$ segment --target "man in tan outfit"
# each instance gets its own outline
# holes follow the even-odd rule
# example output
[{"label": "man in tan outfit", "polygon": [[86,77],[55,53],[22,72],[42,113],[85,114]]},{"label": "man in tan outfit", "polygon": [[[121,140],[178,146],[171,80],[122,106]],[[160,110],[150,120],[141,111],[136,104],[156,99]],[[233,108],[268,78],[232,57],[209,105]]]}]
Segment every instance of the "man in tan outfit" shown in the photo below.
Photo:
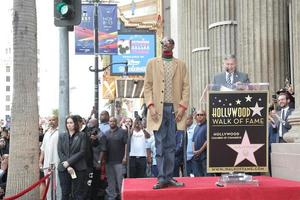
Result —
[{"label": "man in tan outfit", "polygon": [[145,77],[144,90],[145,101],[149,111],[147,117],[147,123],[148,129],[153,130],[155,138],[156,156],[158,171],[158,183],[152,187],[155,189],[159,189],[170,186],[175,186],[179,187],[185,184],[175,181],[172,176],[174,167],[176,140],[175,142],[176,134],[176,130],[185,130],[187,124],[185,124],[187,115],[186,111],[188,107],[189,95],[189,82],[187,69],[185,63],[178,59],[173,57],[174,40],[166,36],[161,42],[162,46],[162,57],[155,58],[148,61]]}]

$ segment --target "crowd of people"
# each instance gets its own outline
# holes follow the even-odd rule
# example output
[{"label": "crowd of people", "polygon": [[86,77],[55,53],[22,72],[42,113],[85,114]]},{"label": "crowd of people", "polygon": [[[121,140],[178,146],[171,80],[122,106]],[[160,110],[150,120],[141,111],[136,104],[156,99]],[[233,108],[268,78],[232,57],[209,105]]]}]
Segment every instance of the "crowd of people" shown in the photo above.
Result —
[{"label": "crowd of people", "polygon": [[[94,118],[86,120],[78,115],[73,115],[68,117],[65,122],[67,132],[59,135],[58,128],[58,119],[55,115],[48,118],[48,128],[44,131],[40,129],[41,152],[40,159],[40,167],[45,175],[48,173],[52,164],[56,170],[56,186],[54,189],[58,199],[105,199],[115,199],[120,198],[120,191],[123,177],[135,178],[158,177],[158,172],[156,154],[155,140],[153,131],[148,130],[145,118],[137,117],[133,119],[129,117],[124,118],[119,123],[115,117],[110,117],[108,111],[103,111],[100,115],[100,121]],[[186,131],[178,130],[175,137],[176,142],[175,159],[173,174],[174,177],[185,176],[211,176],[207,173],[206,166],[207,125],[206,119],[207,115],[205,110],[198,110],[197,112],[188,115],[186,121]],[[288,90],[282,90],[277,91],[277,97],[270,106],[269,125],[269,142],[272,143],[284,142],[283,136],[291,127],[287,120],[293,109],[293,104],[290,99],[293,94],[291,93],[287,94]],[[0,194],[4,194],[8,166],[9,144],[9,130],[1,126],[0,150],[1,158],[0,181]],[[51,199],[51,187],[48,192],[48,199]],[[186,134],[186,144],[184,145],[184,134]],[[285,110],[285,114],[281,113]]]},{"label": "crowd of people", "polygon": [[[57,194],[61,192],[63,199],[71,199],[72,195],[76,199],[100,199],[105,197],[107,199],[116,199],[120,198],[122,180],[124,177],[133,178],[158,177],[159,172],[157,167],[156,150],[154,132],[147,129],[147,125],[146,120],[139,117],[133,119],[128,117],[118,122],[115,117],[110,117],[108,111],[103,111],[100,115],[99,126],[95,118],[86,120],[77,115],[69,116],[66,120],[66,127],[67,133],[57,136],[56,148],[58,157],[55,161],[46,161],[47,157],[45,153],[47,145],[54,150],[56,145],[48,139],[49,134],[57,131],[57,119],[53,116],[49,118],[49,130],[44,134],[44,138],[41,149],[44,154],[41,164],[44,163],[43,168],[45,169],[53,162],[57,164],[58,168],[58,173],[57,184],[60,183],[61,191],[59,186],[56,187]],[[191,177],[204,176],[213,176],[207,172],[207,149],[207,120],[206,122],[207,112],[201,109],[196,112],[187,116],[186,121],[186,130],[177,130],[175,137],[176,144],[175,153],[175,161],[172,170],[172,176],[177,177],[186,175]],[[293,111],[289,106],[290,101],[287,93],[278,93],[277,103],[281,111],[270,110],[270,116],[269,143],[284,142],[282,137],[287,130],[291,128],[286,118]],[[278,119],[283,109],[286,109],[286,114],[283,121]],[[183,136],[186,136],[186,144],[184,144]]]},{"label": "crowd of people", "polygon": [[[171,186],[182,187],[184,183],[179,182],[172,177],[187,176],[195,177],[202,176],[213,176],[207,172],[207,115],[206,110],[202,108],[190,114],[188,112],[190,91],[187,70],[184,62],[173,57],[174,40],[165,36],[161,42],[162,48],[162,57],[151,59],[147,65],[144,88],[145,102],[148,112],[147,116],[142,118],[137,113],[133,118],[127,117],[120,121],[106,111],[100,112],[99,121],[95,117],[86,119],[78,115],[70,115],[65,120],[65,133],[58,133],[58,116],[52,116],[48,117],[48,125],[46,129],[40,128],[40,156],[39,163],[42,177],[50,171],[54,172],[55,185],[48,190],[47,199],[51,200],[51,192],[55,191],[56,199],[70,200],[85,200],[106,199],[111,200],[120,199],[123,177],[134,178],[156,177],[158,181],[152,189],[160,189]],[[269,143],[285,142],[283,136],[291,127],[287,120],[294,107],[294,101],[292,87],[278,91],[269,109]],[[245,89],[240,84],[246,84],[250,82],[247,74],[237,71],[235,55],[229,55],[224,58],[224,72],[215,75],[213,82],[219,91],[224,87],[231,89]],[[9,142],[9,130],[1,128],[0,149],[1,158],[0,181],[0,195],[4,193],[8,164]],[[45,189],[45,185],[41,185],[41,194]]]},{"label": "crowd of people", "polygon": [[[72,115],[68,117],[65,122],[66,133],[58,134],[58,119],[55,115],[48,118],[48,128],[43,134],[41,145],[40,166],[45,175],[52,169],[56,170],[56,186],[54,189],[58,199],[119,199],[121,190],[122,181],[124,177],[135,178],[158,177],[158,171],[156,157],[156,148],[154,135],[153,131],[147,130],[146,118],[136,117],[133,119],[128,117],[118,122],[115,117],[110,117],[108,111],[103,111],[100,115],[100,120],[97,124],[97,119],[93,118],[87,120],[78,115]],[[186,120],[187,132],[180,130],[176,131],[176,142],[175,163],[172,169],[172,177],[186,176],[208,176],[206,169],[206,112],[201,110],[193,115],[189,115]],[[183,134],[187,134],[187,151],[183,150],[184,146]],[[184,168],[184,151],[187,154],[187,165],[186,169]],[[51,199],[51,193],[52,187],[48,192],[47,199]]]}]

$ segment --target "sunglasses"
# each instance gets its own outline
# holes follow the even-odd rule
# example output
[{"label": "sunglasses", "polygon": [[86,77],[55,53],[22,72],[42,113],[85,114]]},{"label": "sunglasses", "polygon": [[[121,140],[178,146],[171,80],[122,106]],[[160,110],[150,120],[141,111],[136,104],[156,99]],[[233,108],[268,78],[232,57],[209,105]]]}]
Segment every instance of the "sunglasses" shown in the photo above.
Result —
[{"label": "sunglasses", "polygon": [[163,45],[171,45],[169,44],[174,45],[174,41],[171,39],[164,39],[160,41],[160,44]]},{"label": "sunglasses", "polygon": [[205,116],[205,114],[199,113],[195,115],[199,116]]}]

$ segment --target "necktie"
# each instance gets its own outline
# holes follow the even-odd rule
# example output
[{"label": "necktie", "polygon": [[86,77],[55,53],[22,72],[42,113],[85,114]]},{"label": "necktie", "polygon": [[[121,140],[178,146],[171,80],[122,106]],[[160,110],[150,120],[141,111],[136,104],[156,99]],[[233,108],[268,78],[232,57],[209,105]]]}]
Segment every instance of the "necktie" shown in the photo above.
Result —
[{"label": "necktie", "polygon": [[227,75],[226,84],[227,82],[228,86],[231,86],[232,85],[231,81],[231,77],[232,75],[233,74],[229,73]]},{"label": "necktie", "polygon": [[[283,127],[282,123],[280,123],[279,130],[279,137],[282,137],[283,136],[282,129],[282,125]],[[285,111],[283,108],[281,114],[281,118],[284,122],[285,118],[284,120],[285,116]]]},{"label": "necktie", "polygon": [[281,117],[283,121],[284,119],[285,121],[285,110],[283,108],[282,113]]}]

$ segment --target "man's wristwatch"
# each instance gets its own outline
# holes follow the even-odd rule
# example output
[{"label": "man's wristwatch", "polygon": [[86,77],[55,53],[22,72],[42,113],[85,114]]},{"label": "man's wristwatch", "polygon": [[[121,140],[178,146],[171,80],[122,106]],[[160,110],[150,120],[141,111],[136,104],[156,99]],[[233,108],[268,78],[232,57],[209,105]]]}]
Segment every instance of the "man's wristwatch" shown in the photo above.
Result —
[{"label": "man's wristwatch", "polygon": [[100,164],[101,164],[101,160],[98,160],[97,163]]}]

